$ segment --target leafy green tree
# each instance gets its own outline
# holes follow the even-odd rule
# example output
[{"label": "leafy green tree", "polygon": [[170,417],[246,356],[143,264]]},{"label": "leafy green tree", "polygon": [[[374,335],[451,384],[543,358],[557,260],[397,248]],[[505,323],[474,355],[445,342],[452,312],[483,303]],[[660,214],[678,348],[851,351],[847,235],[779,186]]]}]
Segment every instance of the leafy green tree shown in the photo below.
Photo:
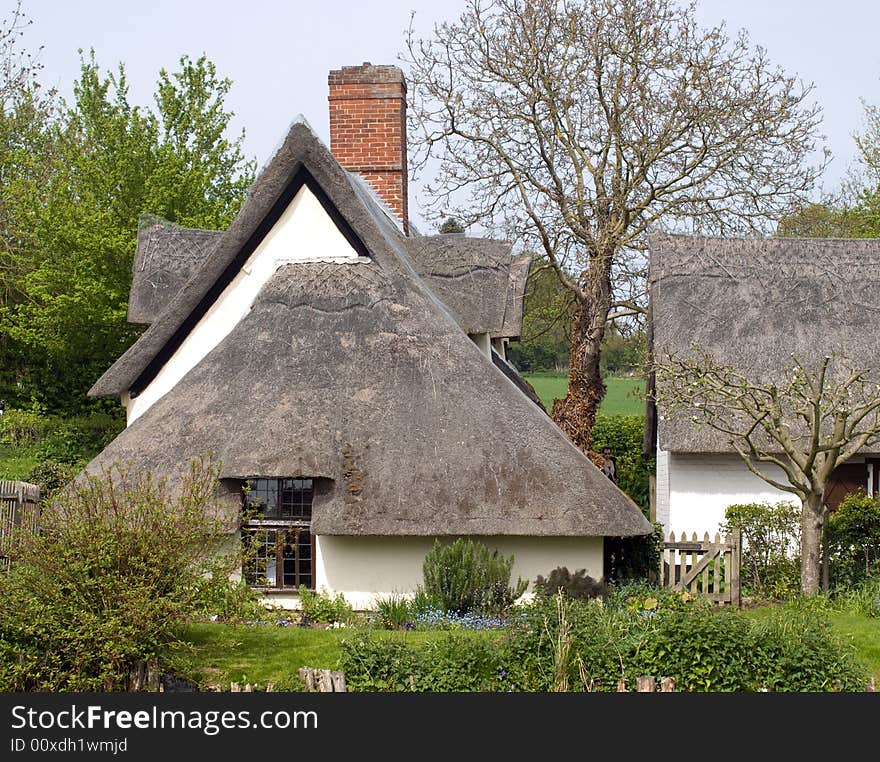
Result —
[{"label": "leafy green tree", "polygon": [[[22,47],[23,37],[30,22],[18,5],[0,24],[0,320],[25,299],[21,284],[36,257],[38,242],[35,233],[35,215],[44,198],[44,191],[56,163],[50,127],[58,114],[55,91],[42,89],[37,79],[41,67],[34,56]],[[5,332],[0,332],[0,399],[8,400],[16,395],[21,373],[31,354],[26,347]]]},{"label": "leafy green tree", "polygon": [[133,340],[139,331],[125,321],[139,215],[149,211],[189,227],[222,228],[232,221],[254,177],[254,162],[245,160],[242,151],[243,133],[231,142],[225,137],[232,114],[223,107],[231,82],[218,77],[215,66],[204,57],[195,61],[183,56],[177,73],[160,72],[153,110],[130,103],[124,66],[109,74],[101,71],[93,52],[82,63],[72,105],[66,106],[50,133],[56,159],[41,192],[30,195],[34,248],[17,252],[23,277],[18,285],[24,297],[4,314],[1,333],[28,350],[28,364],[17,372],[19,395],[35,399],[54,412],[76,412],[88,404],[85,394],[91,384]]}]

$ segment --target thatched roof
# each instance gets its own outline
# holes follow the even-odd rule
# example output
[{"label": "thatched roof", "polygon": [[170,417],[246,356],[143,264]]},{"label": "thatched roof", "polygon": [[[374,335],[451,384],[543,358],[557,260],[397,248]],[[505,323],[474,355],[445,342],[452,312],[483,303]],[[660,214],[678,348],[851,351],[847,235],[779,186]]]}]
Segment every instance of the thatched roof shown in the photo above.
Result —
[{"label": "thatched roof", "polygon": [[136,249],[133,270],[133,282],[129,297],[128,320],[133,323],[151,324],[159,314],[207,258],[222,232],[187,228],[179,226],[153,215],[143,215],[139,221]]},{"label": "thatched roof", "polygon": [[406,240],[359,180],[345,172],[307,126],[298,122],[256,183],[246,204],[204,264],[144,335],[101,379],[91,393],[114,394],[144,380],[161,358],[245,251],[252,251],[274,210],[303,181],[322,199],[344,233],[369,261],[353,263],[294,263],[281,266],[263,289],[249,314],[210,353],[112,442],[87,468],[93,471],[117,461],[162,474],[178,474],[195,455],[210,451],[221,461],[223,478],[309,476],[328,480],[315,496],[313,532],[330,535],[488,535],[589,536],[646,534],[652,528],[641,513],[469,339],[417,271]]},{"label": "thatched roof", "polygon": [[[779,378],[791,365],[791,355],[811,365],[830,352],[839,350],[857,363],[879,368],[880,332],[880,240],[806,239],[730,239],[684,236],[656,236],[650,240],[650,289],[654,353],[660,359],[667,354],[694,353],[693,345],[711,353],[718,362],[743,370],[763,381]],[[679,452],[731,452],[725,435],[692,424],[685,413],[672,417],[664,413],[660,389],[659,446]]]},{"label": "thatched roof", "polygon": [[407,250],[422,278],[450,310],[465,333],[488,333],[493,337],[518,338],[521,333],[524,293],[531,258],[527,255],[511,257],[511,246],[508,242],[467,237],[454,234],[406,238]]}]

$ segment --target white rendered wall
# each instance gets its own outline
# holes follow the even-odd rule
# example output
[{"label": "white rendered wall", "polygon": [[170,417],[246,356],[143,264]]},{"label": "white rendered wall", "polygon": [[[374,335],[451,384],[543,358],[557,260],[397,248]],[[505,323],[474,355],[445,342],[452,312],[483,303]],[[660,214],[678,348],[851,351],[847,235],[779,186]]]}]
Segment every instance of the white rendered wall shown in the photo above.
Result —
[{"label": "white rendered wall", "polygon": [[238,273],[147,387],[134,400],[123,394],[129,425],[165,394],[232,331],[250,310],[257,296],[279,266],[290,262],[338,260],[362,261],[311,191],[304,185]]},{"label": "white rendered wall", "polygon": [[[759,502],[799,502],[795,495],[774,488],[749,471],[737,454],[721,455],[668,453],[658,450],[657,493],[658,520],[663,523],[665,532],[696,532],[700,538],[705,531],[714,535],[723,519],[726,507],[732,504]],[[661,495],[662,462],[668,484],[668,503],[664,515]],[[784,483],[785,478],[781,470],[774,466],[766,468],[768,476]]]},{"label": "white rendered wall", "polygon": [[[371,609],[376,598],[394,593],[410,594],[423,582],[422,564],[435,539],[430,537],[356,537],[318,536],[316,540],[316,588],[325,588],[332,594],[342,592],[349,603],[357,609]],[[588,575],[598,580],[603,574],[603,537],[510,537],[496,536],[475,538],[506,556],[514,555],[512,582],[519,576],[532,582],[538,574],[545,576],[557,566],[565,566],[571,571],[586,569]],[[293,596],[271,599],[281,605],[289,605],[296,600]]]}]

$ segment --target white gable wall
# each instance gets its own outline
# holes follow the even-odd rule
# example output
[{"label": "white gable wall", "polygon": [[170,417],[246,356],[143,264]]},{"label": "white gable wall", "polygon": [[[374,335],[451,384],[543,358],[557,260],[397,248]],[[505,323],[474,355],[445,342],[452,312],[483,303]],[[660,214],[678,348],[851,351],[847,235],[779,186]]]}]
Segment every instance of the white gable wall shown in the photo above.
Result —
[{"label": "white gable wall", "polygon": [[308,261],[350,261],[354,263],[368,261],[361,258],[345,238],[312,192],[304,185],[235,277],[188,335],[181,345],[148,386],[135,399],[123,394],[122,401],[126,408],[128,426],[165,394],[232,331],[249,312],[257,296],[276,270],[285,263]]},{"label": "white gable wall", "polygon": [[[772,487],[751,472],[737,454],[693,454],[671,453],[658,448],[656,489],[657,509],[657,520],[663,524],[665,533],[696,532],[700,538],[707,531],[713,536],[723,521],[726,507],[733,504],[760,502],[799,502],[795,495]],[[767,467],[768,476],[784,483],[785,478],[781,469]]]}]

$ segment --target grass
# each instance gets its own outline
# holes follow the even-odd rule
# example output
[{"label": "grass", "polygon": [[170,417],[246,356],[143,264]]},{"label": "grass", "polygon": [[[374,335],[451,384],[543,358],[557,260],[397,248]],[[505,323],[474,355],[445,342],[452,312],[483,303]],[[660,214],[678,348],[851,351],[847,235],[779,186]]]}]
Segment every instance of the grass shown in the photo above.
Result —
[{"label": "grass", "polygon": [[[644,395],[644,381],[640,378],[632,378],[612,377],[605,380],[607,391],[600,408],[600,412],[610,415],[644,415],[645,410]],[[567,391],[568,378],[567,374],[534,374],[524,376],[535,389],[548,411],[552,409],[553,399],[564,397]]]},{"label": "grass", "polygon": [[[355,629],[315,629],[292,626],[282,627],[267,625],[239,626],[215,623],[200,623],[187,626],[181,636],[190,646],[170,655],[172,668],[180,675],[204,687],[227,689],[232,681],[241,684],[250,683],[264,688],[268,682],[280,689],[294,684],[298,669],[304,666],[335,670],[340,653],[340,642],[354,633]],[[379,638],[401,638],[417,645],[449,634],[441,631],[397,631],[371,630],[371,636]],[[467,632],[474,637],[492,636],[482,632]]]},{"label": "grass", "polygon": [[[297,669],[305,667],[337,669],[341,641],[355,633],[355,629],[317,629],[268,625],[240,626],[215,623],[200,623],[187,626],[181,636],[189,645],[171,655],[170,668],[202,687],[228,690],[230,683],[251,684],[264,688],[270,682],[280,690],[297,690]],[[844,642],[851,643],[876,684],[880,686],[880,619],[847,612],[829,611],[828,616],[832,629]],[[372,637],[404,639],[417,645],[448,636],[444,631],[397,631],[371,630]],[[775,606],[767,605],[743,610],[743,615],[755,619],[768,616]],[[496,632],[472,632],[463,630],[458,632],[472,637],[498,637]]]},{"label": "grass", "polygon": [[25,480],[31,471],[37,463],[37,458],[33,451],[29,449],[16,448],[9,446],[2,446],[0,449],[0,479],[11,480]]},{"label": "grass", "polygon": [[[855,647],[858,659],[862,662],[877,686],[880,687],[880,617],[870,617],[849,612],[832,610],[826,613],[832,630],[844,643],[850,643]],[[744,615],[754,619],[760,619],[770,615],[777,604],[769,604],[743,610]]]}]

